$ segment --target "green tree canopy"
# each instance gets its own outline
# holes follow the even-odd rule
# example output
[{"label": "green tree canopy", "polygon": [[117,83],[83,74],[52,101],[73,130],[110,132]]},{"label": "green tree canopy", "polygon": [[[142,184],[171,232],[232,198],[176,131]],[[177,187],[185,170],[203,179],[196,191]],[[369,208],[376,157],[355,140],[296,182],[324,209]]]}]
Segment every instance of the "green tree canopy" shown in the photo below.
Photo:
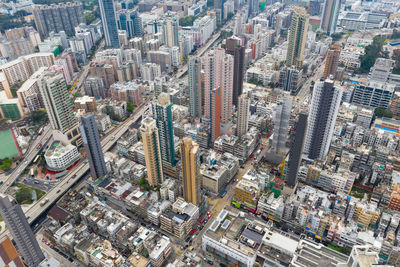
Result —
[{"label": "green tree canopy", "polygon": [[47,113],[45,109],[38,109],[40,110],[33,111],[28,118],[28,121],[33,124],[36,125],[40,125],[45,124],[48,120],[48,118]]},{"label": "green tree canopy", "polygon": [[132,113],[135,107],[132,103],[128,101],[127,104],[127,111],[130,113]]},{"label": "green tree canopy", "polygon": [[384,117],[391,118],[393,117],[393,113],[388,110],[386,110],[386,109],[382,107],[379,107],[375,109],[374,114],[376,117],[380,118]]}]

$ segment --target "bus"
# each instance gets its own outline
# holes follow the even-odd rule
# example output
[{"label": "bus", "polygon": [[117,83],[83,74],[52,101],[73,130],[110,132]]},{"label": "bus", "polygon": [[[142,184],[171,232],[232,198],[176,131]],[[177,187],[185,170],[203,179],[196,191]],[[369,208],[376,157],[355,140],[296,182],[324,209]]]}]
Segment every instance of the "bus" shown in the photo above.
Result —
[{"label": "bus", "polygon": [[193,229],[189,234],[191,237],[196,231],[196,229]]},{"label": "bus", "polygon": [[205,217],[203,217],[200,222],[201,225],[205,220]]},{"label": "bus", "polygon": [[226,195],[227,191],[225,190],[223,190],[220,194],[221,199],[222,198]]},{"label": "bus", "polygon": [[29,173],[31,177],[34,177],[34,170],[35,169],[31,168]]},{"label": "bus", "polygon": [[40,156],[41,155],[37,155],[34,160],[33,163],[35,164],[38,160]]}]

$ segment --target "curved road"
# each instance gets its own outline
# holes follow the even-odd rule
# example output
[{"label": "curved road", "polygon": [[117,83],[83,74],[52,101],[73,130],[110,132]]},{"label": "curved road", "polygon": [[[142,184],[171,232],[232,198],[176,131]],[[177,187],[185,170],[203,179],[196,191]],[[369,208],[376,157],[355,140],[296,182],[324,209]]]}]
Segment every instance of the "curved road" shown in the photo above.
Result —
[{"label": "curved road", "polygon": [[25,169],[36,156],[38,153],[37,144],[41,143],[43,148],[50,138],[52,133],[50,125],[47,125],[44,130],[42,134],[32,143],[28,151],[24,156],[24,161],[17,166],[14,170],[3,182],[3,183],[0,188],[0,192],[3,193],[10,187],[23,172]]}]

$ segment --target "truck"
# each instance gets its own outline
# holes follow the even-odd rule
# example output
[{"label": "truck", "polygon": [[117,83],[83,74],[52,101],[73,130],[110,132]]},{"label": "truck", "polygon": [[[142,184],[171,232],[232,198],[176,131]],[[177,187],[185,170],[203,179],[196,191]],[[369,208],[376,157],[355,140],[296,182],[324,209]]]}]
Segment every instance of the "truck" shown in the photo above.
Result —
[{"label": "truck", "polygon": [[44,206],[49,200],[48,198],[45,198],[45,200],[41,201],[40,206]]}]

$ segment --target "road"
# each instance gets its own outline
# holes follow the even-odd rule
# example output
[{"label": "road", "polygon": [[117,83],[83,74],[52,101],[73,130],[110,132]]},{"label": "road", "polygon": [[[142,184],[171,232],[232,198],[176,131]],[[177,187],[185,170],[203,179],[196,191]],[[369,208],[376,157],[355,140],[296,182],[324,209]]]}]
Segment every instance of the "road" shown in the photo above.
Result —
[{"label": "road", "polygon": [[5,178],[0,188],[0,192],[3,193],[10,187],[23,172],[25,169],[36,156],[39,150],[38,151],[37,146],[40,142],[41,143],[43,148],[50,138],[52,133],[50,125],[47,125],[44,130],[42,134],[35,140],[34,140],[29,149],[25,154],[24,157],[25,160],[19,164],[9,176]]},{"label": "road", "polygon": [[[88,164],[84,161],[79,164],[61,181],[52,189],[39,201],[32,205],[25,213],[26,216],[30,224],[34,221],[58,199],[76,182],[89,170]],[[129,119],[124,122],[114,131],[112,135],[106,136],[101,142],[103,148],[103,152],[108,151],[123,134],[128,130],[130,126],[134,123],[148,110],[149,107],[146,101],[146,103],[136,109],[136,113]],[[0,234],[0,239],[6,235],[10,236],[7,230]],[[50,200],[43,205],[41,204],[44,199]]]}]

